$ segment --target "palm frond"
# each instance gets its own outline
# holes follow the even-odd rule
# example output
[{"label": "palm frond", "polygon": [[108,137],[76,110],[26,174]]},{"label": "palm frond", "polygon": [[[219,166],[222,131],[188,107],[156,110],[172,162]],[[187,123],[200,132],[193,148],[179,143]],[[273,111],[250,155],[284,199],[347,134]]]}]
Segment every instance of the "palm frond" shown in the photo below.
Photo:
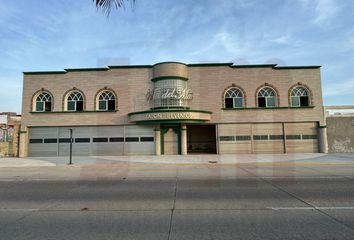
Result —
[{"label": "palm frond", "polygon": [[127,2],[131,2],[129,3],[134,4],[136,0],[93,0],[97,8],[101,8],[103,12],[104,11],[108,16],[113,8],[116,9],[123,7],[126,3]]}]

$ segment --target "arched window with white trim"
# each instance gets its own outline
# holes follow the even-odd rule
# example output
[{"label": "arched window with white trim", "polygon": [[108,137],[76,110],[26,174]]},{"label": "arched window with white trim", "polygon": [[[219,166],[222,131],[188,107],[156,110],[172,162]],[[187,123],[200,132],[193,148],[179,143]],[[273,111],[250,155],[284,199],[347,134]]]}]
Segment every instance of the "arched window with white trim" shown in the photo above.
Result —
[{"label": "arched window with white trim", "polygon": [[298,86],[294,88],[293,89],[291,92],[291,106],[294,107],[303,107],[308,106],[310,105],[309,96],[309,91],[305,88],[301,86]]},{"label": "arched window with white trim", "polygon": [[227,108],[240,108],[244,107],[244,96],[242,92],[239,88],[233,87],[227,90],[224,95],[224,107]]},{"label": "arched window with white trim", "polygon": [[66,110],[69,111],[83,111],[84,109],[84,98],[83,94],[79,91],[78,90],[74,90],[70,92],[69,92],[66,97]]},{"label": "arched window with white trim", "polygon": [[51,94],[49,92],[43,91],[39,93],[35,96],[35,106],[34,110],[37,112],[48,112],[52,111],[52,102],[53,98]]},{"label": "arched window with white trim", "polygon": [[97,109],[95,110],[104,111],[112,111],[116,110],[116,96],[112,91],[108,90],[105,90],[98,94],[97,100],[96,98],[97,103],[97,105],[96,103]]},{"label": "arched window with white trim", "polygon": [[258,91],[257,97],[258,103],[258,107],[276,107],[277,105],[277,95],[274,89],[273,89],[269,87],[264,87]]}]

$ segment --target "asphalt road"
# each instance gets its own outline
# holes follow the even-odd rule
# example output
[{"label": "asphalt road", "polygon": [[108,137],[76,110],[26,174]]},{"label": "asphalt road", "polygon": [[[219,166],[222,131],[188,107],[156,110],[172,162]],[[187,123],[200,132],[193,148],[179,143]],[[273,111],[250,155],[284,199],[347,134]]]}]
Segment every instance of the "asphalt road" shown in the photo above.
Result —
[{"label": "asphalt road", "polygon": [[0,168],[0,239],[26,239],[44,240],[63,239],[67,240],[112,239],[176,239],[325,239],[354,239],[354,164],[281,163],[273,164],[262,164],[189,165],[140,164],[130,165],[118,164],[29,168]]}]

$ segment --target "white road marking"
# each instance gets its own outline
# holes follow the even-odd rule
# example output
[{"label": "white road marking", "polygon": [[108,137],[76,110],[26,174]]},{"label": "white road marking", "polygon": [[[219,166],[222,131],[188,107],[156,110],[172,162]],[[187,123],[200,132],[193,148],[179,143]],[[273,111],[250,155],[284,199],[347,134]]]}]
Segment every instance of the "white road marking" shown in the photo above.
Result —
[{"label": "white road marking", "polygon": [[354,210],[354,206],[346,206],[342,207],[267,207],[268,209],[275,210]]},{"label": "white road marking", "polygon": [[17,212],[15,211],[24,212],[29,212],[38,211],[41,209],[0,209],[0,212]]}]

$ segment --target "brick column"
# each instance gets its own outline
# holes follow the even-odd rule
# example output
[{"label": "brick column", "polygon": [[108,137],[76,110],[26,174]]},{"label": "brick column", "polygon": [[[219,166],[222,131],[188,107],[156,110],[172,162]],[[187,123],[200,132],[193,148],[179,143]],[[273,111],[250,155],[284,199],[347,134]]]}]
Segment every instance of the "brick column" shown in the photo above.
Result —
[{"label": "brick column", "polygon": [[182,124],[181,127],[181,154],[183,155],[187,155],[187,128],[185,124]]},{"label": "brick column", "polygon": [[158,126],[160,125],[156,126],[155,131],[155,155],[161,155],[161,135],[160,126]]}]

